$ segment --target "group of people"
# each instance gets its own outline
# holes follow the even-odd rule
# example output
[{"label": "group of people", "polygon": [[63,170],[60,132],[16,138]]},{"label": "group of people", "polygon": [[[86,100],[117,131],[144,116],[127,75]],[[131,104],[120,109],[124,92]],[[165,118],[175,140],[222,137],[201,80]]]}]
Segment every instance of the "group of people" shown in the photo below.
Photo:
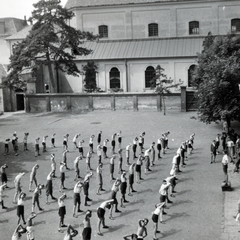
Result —
[{"label": "group of people", "polygon": [[[91,159],[96,150],[98,165],[96,169],[96,177],[98,184],[96,194],[99,195],[103,192],[107,190],[103,188],[103,183],[106,178],[102,172],[104,163],[109,160],[109,179],[112,184],[110,197],[101,203],[97,210],[98,223],[97,226],[97,234],[101,236],[103,235],[101,228],[109,228],[105,223],[105,211],[109,208],[109,218],[113,220],[113,208],[116,213],[121,212],[118,207],[117,193],[121,192],[120,207],[124,208],[126,203],[130,202],[126,198],[126,193],[130,196],[136,192],[134,185],[135,179],[138,184],[142,179],[142,165],[144,165],[144,174],[151,172],[155,164],[156,156],[159,161],[167,152],[169,131],[165,132],[161,136],[156,142],[152,142],[148,148],[144,142],[145,132],[133,137],[133,141],[125,147],[122,146],[122,132],[114,133],[109,141],[109,138],[102,139],[102,130],[97,134],[97,146],[94,148],[95,136],[91,135],[89,140],[87,153],[83,152],[86,148],[83,147],[84,139],[80,138],[81,134],[74,135],[72,142],[75,151],[78,151],[78,155],[73,162],[75,174],[75,184],[73,187],[73,209],[72,216],[77,218],[77,213],[84,212],[81,208],[81,193],[83,190],[84,196],[84,206],[90,208],[89,202],[93,201],[89,196],[90,180],[93,175],[93,170],[91,167]],[[37,175],[38,169],[42,166],[36,164],[32,167],[28,189],[32,194],[32,210],[30,215],[25,222],[24,209],[27,194],[22,189],[21,180],[26,174],[23,172],[17,174],[14,180],[15,188],[15,193],[13,199],[13,203],[17,205],[18,224],[12,236],[12,240],[19,239],[23,233],[27,233],[27,240],[34,240],[34,225],[32,219],[37,216],[35,208],[38,207],[39,211],[45,211],[40,205],[40,197],[44,188],[46,192],[46,204],[49,205],[49,196],[54,201],[58,201],[59,226],[58,231],[62,233],[64,228],[67,228],[66,234],[64,240],[72,239],[79,232],[70,225],[65,225],[64,220],[66,213],[65,201],[67,198],[65,183],[65,174],[67,170],[70,170],[67,155],[69,151],[69,133],[63,137],[62,146],[62,160],[59,164],[60,181],[59,186],[60,197],[53,196],[53,178],[56,178],[57,164],[55,160],[55,153],[50,155],[49,173],[46,177],[46,185],[40,184],[37,179]],[[158,221],[163,222],[163,217],[167,203],[172,203],[168,197],[176,193],[174,189],[177,183],[177,174],[181,171],[180,167],[184,167],[186,158],[192,154],[195,134],[192,134],[187,141],[182,142],[175,155],[172,162],[172,167],[169,174],[163,181],[159,191],[159,203],[156,203],[155,208],[152,213],[152,221],[154,226],[153,235],[153,239],[157,239],[158,227]],[[147,218],[139,219],[137,232],[128,236],[124,236],[125,239],[136,239],[141,240],[147,236],[147,226],[149,221]],[[92,231],[91,224],[92,210],[87,209],[84,216],[82,235],[83,240],[90,240]],[[8,182],[6,170],[8,168],[7,164],[3,164],[0,169],[1,173],[0,200],[3,209],[7,208],[4,204],[3,197],[3,193],[8,186]],[[18,154],[18,137],[15,131],[12,138],[14,154]],[[39,136],[35,141],[35,156],[40,156]],[[47,134],[42,139],[42,151],[47,152]],[[24,142],[24,151],[28,151],[28,147],[27,143],[29,133],[24,133],[23,144]],[[10,139],[6,139],[4,155],[9,154],[9,146]],[[86,171],[79,167],[79,162],[85,158],[86,167]],[[51,148],[55,148],[55,132],[50,139]],[[115,163],[116,159],[118,160],[117,169],[118,177],[115,177]],[[125,171],[123,160],[123,150],[125,153]],[[108,141],[111,145],[111,151],[108,150]],[[80,171],[85,173],[84,177],[80,176]],[[21,220],[25,226],[21,225]],[[32,188],[34,183],[35,189]]]}]

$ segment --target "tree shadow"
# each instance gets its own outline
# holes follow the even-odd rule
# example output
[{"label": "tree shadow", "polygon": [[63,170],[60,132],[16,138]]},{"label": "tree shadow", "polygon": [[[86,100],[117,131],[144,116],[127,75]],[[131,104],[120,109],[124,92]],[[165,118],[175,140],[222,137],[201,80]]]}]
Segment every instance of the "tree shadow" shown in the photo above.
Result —
[{"label": "tree shadow", "polygon": [[36,222],[33,224],[34,226],[42,224],[46,224],[46,221],[43,220],[43,221]]},{"label": "tree shadow", "polygon": [[164,238],[169,237],[169,236],[177,234],[177,233],[183,231],[181,230],[172,229],[163,233],[161,233],[162,235],[161,239]]}]

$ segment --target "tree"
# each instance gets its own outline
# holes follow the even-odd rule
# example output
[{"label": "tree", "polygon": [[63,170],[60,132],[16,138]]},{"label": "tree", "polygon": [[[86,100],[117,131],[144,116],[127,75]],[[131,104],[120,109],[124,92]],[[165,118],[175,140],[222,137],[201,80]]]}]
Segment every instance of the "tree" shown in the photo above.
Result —
[{"label": "tree", "polygon": [[161,98],[161,102],[163,103],[164,115],[166,115],[166,107],[164,94],[171,93],[171,89],[174,88],[175,88],[182,84],[182,83],[173,84],[173,81],[170,77],[169,80],[165,74],[164,75],[164,70],[160,65],[157,65],[156,69],[155,67],[155,77],[150,81],[151,87],[151,88],[156,90],[154,91],[159,93]]},{"label": "tree", "polygon": [[55,78],[54,80],[53,67],[54,65],[58,69],[70,75],[77,76],[81,73],[73,59],[78,55],[87,55],[93,51],[80,46],[85,39],[90,40],[96,39],[93,35],[88,32],[82,32],[68,25],[68,21],[74,16],[74,13],[64,8],[60,4],[61,0],[40,0],[39,2],[33,5],[35,9],[32,13],[32,17],[28,20],[35,22],[26,38],[21,42],[14,45],[12,56],[10,58],[10,63],[9,67],[10,73],[5,84],[11,87],[16,87],[23,86],[26,84],[22,78],[21,80],[21,73],[27,69],[32,71],[33,76],[35,76],[37,72],[39,63],[40,62],[48,68],[50,80],[49,84],[51,92],[57,92],[57,86]]},{"label": "tree", "polygon": [[91,62],[87,62],[87,64],[83,66],[83,72],[85,76],[84,81],[84,87],[87,92],[92,92],[97,90],[96,77],[97,70],[98,68],[93,61],[89,61]]},{"label": "tree", "polygon": [[196,85],[197,90],[196,94],[198,101],[198,113],[199,119],[203,122],[208,123],[220,121],[221,119],[232,120],[240,120],[240,97],[239,88],[240,78],[239,80],[240,72],[240,37],[233,34],[230,34],[226,36],[212,36],[210,32],[203,43],[203,50],[198,56],[198,65],[196,69],[194,84]]}]

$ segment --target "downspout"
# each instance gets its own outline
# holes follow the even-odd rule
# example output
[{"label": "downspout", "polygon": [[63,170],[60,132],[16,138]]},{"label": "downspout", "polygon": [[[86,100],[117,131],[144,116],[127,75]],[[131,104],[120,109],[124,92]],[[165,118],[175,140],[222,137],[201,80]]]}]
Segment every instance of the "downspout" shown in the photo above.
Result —
[{"label": "downspout", "polygon": [[125,59],[125,63],[126,75],[126,92],[130,91],[129,90],[128,77],[128,70],[127,59]]}]

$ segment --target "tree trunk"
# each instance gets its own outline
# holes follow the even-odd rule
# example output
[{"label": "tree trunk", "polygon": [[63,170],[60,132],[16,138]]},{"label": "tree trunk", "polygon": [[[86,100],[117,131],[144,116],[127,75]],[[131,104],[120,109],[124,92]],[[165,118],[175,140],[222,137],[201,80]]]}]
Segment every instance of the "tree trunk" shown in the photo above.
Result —
[{"label": "tree trunk", "polygon": [[54,76],[52,68],[51,59],[50,61],[49,53],[46,54],[47,62],[48,62],[47,65],[49,73],[49,79],[50,77],[49,81],[50,89],[50,93],[57,93],[57,89],[56,88]]}]

